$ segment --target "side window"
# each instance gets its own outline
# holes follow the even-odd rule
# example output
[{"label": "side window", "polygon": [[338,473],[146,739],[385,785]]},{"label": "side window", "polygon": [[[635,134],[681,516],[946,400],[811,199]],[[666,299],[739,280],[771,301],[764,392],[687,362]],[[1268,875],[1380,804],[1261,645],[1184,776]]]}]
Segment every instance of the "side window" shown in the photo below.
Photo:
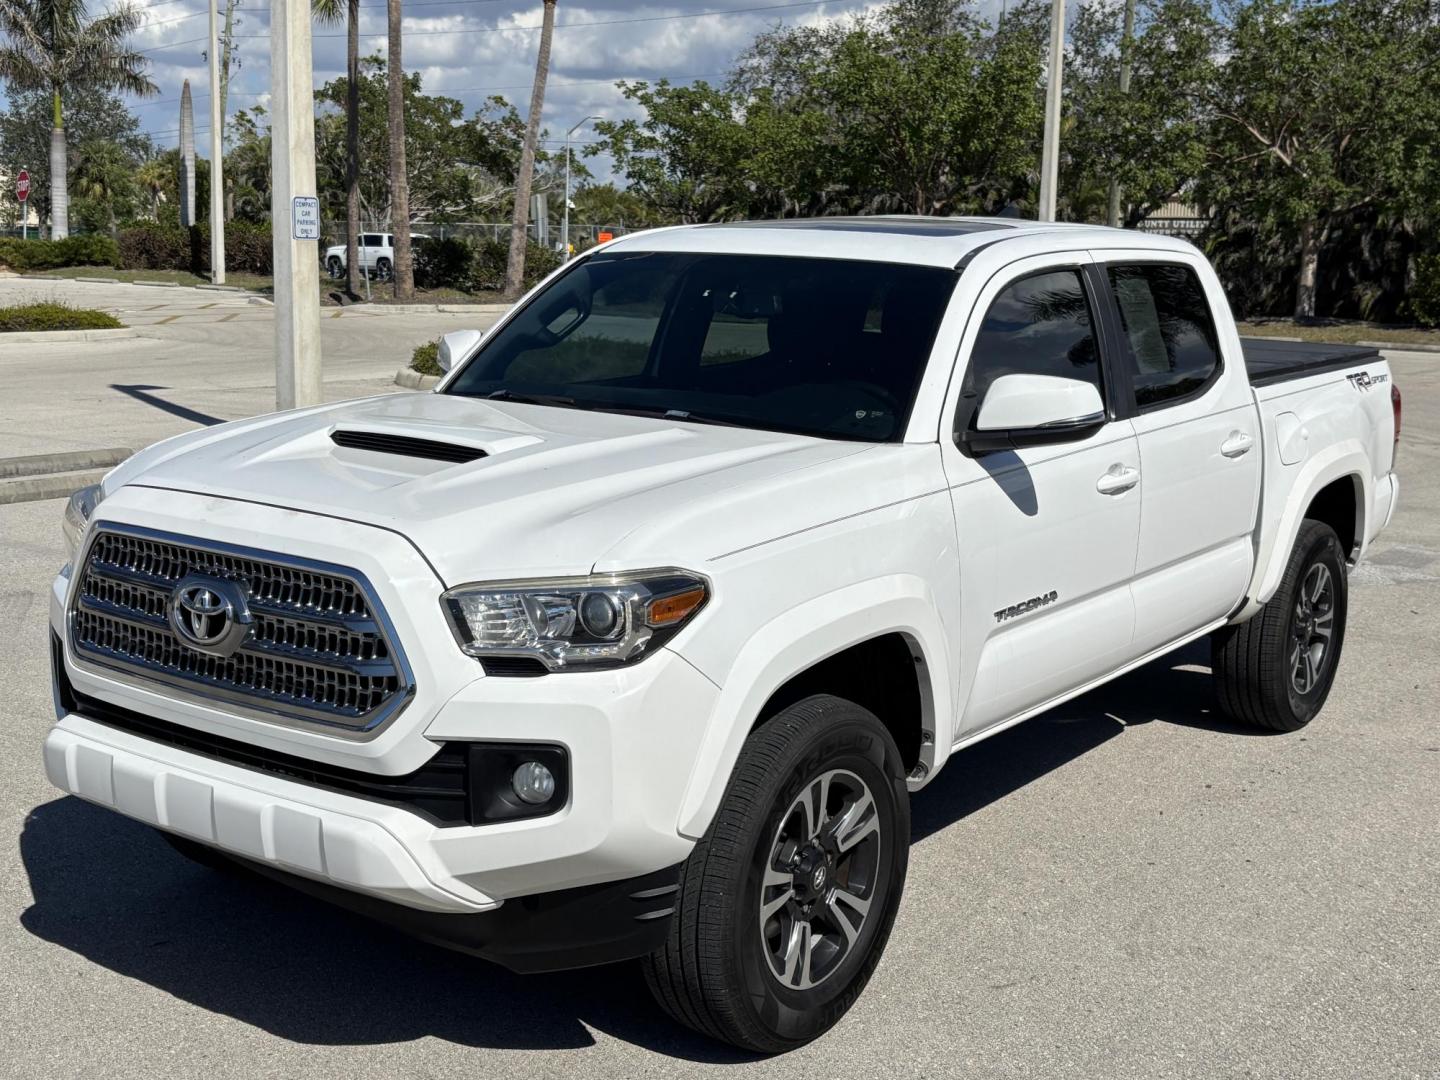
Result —
[{"label": "side window", "polygon": [[360,240],[361,246],[368,247],[377,247],[381,246],[381,237],[377,234],[362,234]]},{"label": "side window", "polygon": [[1138,264],[1110,266],[1108,272],[1132,360],[1136,404],[1142,408],[1178,401],[1204,388],[1220,367],[1216,331],[1199,278],[1191,267],[1175,265]]},{"label": "side window", "polygon": [[1103,393],[1094,321],[1079,270],[1067,269],[1041,272],[1018,280],[1006,287],[991,304],[973,347],[962,392],[968,397],[981,398],[993,380],[1007,374],[1036,374],[1086,380]]}]

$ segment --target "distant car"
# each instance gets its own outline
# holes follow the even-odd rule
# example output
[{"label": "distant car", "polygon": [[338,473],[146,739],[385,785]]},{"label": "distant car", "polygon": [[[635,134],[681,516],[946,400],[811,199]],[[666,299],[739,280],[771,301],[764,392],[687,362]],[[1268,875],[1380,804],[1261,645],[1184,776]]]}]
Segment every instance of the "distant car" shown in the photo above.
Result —
[{"label": "distant car", "polygon": [[[362,270],[374,273],[380,280],[388,280],[393,272],[394,259],[393,234],[365,233],[359,237],[359,260]],[[346,255],[346,244],[326,248],[323,261],[325,268],[332,278],[338,279],[344,276],[347,270]],[[429,240],[429,235],[411,233],[412,244]]]}]

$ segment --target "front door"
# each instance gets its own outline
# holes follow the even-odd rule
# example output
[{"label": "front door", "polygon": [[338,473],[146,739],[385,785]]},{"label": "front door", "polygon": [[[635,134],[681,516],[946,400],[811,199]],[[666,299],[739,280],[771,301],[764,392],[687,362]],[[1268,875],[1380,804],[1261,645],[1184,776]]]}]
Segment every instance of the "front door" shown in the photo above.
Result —
[{"label": "front door", "polygon": [[962,430],[969,422],[994,378],[1018,372],[1092,381],[1106,401],[1107,423],[1080,441],[968,456],[953,438],[942,438],[942,451],[955,514],[961,572],[961,717],[957,740],[1015,718],[1124,663],[1131,651],[1134,613],[1130,590],[1140,526],[1140,456],[1132,424],[1114,393],[1090,256],[1082,252],[1025,259],[995,272],[981,292],[966,328],[945,414]]}]

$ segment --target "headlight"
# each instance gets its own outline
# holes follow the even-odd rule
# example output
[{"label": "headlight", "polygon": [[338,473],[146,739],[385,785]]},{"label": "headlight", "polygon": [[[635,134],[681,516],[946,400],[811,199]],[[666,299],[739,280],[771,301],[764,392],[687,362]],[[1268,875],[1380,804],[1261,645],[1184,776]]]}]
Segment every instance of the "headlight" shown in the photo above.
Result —
[{"label": "headlight", "polygon": [[477,658],[522,657],[535,659],[552,671],[633,663],[661,646],[700,610],[710,595],[707,581],[696,574],[667,569],[620,575],[538,581],[502,582],[461,586],[445,593],[441,601],[464,652]]},{"label": "headlight", "polygon": [[90,517],[105,495],[100,484],[93,484],[80,489],[70,497],[63,516],[62,529],[71,561],[77,556],[80,541]]}]

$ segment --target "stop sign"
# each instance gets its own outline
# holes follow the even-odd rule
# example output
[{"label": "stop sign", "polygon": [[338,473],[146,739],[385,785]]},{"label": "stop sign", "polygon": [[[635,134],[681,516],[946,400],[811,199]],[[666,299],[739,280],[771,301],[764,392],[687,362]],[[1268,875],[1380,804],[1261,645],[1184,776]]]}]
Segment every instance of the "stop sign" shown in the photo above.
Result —
[{"label": "stop sign", "polygon": [[27,171],[22,169],[17,176],[16,185],[16,193],[18,201],[25,202],[28,198],[30,190],[30,177]]}]

